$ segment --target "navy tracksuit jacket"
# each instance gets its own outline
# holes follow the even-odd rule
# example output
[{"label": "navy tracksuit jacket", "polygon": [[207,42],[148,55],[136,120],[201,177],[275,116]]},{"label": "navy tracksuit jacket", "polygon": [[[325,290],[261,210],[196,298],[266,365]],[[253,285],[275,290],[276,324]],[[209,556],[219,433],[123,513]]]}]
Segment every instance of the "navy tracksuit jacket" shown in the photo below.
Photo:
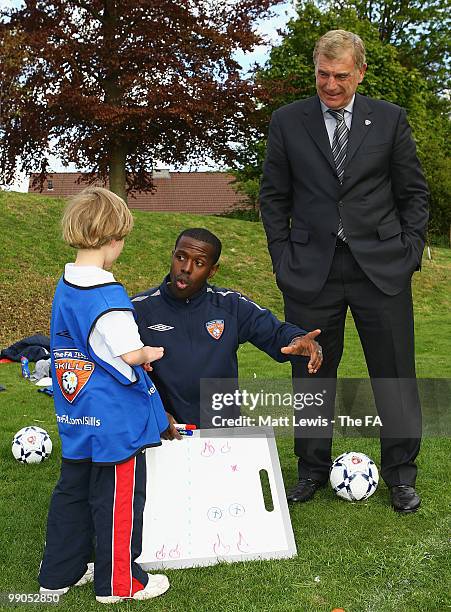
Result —
[{"label": "navy tracksuit jacket", "polygon": [[238,378],[237,351],[241,343],[250,342],[279,362],[283,362],[293,359],[282,354],[279,349],[289,344],[292,339],[307,333],[295,325],[279,321],[269,310],[261,307],[237,292],[207,284],[196,294],[185,300],[175,298],[167,285],[169,279],[168,275],[161,285],[141,293],[131,299],[136,311],[139,330],[143,344],[151,346],[163,346],[165,350],[164,357],[152,364],[151,377],[159,392],[166,410],[174,416],[178,422],[200,425],[200,379],[235,379],[234,389]]}]

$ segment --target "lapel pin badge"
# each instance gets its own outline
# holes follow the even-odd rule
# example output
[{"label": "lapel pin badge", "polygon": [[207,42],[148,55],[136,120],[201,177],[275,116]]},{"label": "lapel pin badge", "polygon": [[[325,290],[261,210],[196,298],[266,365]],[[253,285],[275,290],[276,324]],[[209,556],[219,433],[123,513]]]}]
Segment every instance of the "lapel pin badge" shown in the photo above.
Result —
[{"label": "lapel pin badge", "polygon": [[372,123],[371,120],[367,119],[365,121],[365,125],[367,125],[367,126],[371,124]]}]

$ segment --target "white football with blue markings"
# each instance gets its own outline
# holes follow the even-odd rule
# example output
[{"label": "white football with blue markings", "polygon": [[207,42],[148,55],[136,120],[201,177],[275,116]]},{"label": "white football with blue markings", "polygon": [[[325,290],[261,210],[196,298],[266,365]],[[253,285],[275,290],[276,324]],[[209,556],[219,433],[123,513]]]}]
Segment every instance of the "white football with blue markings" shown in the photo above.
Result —
[{"label": "white football with blue markings", "polygon": [[379,475],[377,467],[373,461],[365,454],[357,452],[345,452],[334,460],[330,470],[330,484],[338,496],[349,501],[358,501],[367,499],[374,493],[378,485]]}]

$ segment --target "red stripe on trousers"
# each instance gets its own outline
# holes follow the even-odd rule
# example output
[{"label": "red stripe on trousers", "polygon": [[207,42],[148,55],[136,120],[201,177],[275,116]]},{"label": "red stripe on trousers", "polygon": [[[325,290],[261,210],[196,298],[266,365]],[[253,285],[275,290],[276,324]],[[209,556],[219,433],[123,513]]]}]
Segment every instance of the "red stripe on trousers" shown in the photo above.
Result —
[{"label": "red stripe on trousers", "polygon": [[113,552],[112,585],[112,595],[124,597],[130,597],[132,593],[131,556],[131,543],[133,524],[133,507],[134,487],[135,465],[136,459],[133,458],[126,462],[115,466],[116,480],[115,501],[113,515]]},{"label": "red stripe on trousers", "polygon": [[133,577],[132,582],[132,595],[133,595],[137,592],[144,589],[144,585],[137,580],[137,579]]}]

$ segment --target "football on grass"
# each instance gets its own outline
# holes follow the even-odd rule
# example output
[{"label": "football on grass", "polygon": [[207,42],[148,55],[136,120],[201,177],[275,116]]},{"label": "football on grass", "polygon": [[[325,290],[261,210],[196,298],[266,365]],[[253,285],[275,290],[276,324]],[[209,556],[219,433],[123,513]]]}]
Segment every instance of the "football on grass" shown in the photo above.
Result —
[{"label": "football on grass", "polygon": [[358,501],[367,499],[374,493],[377,487],[379,476],[377,468],[375,464],[369,457],[362,453],[356,452],[346,452],[335,459],[331,467],[330,474],[330,482],[332,487],[338,496],[349,501]]},{"label": "football on grass", "polygon": [[47,432],[42,428],[35,426],[27,426],[18,431],[13,438],[12,447],[12,453],[16,460],[24,464],[38,463],[42,462],[50,456],[52,449],[52,442]]}]

